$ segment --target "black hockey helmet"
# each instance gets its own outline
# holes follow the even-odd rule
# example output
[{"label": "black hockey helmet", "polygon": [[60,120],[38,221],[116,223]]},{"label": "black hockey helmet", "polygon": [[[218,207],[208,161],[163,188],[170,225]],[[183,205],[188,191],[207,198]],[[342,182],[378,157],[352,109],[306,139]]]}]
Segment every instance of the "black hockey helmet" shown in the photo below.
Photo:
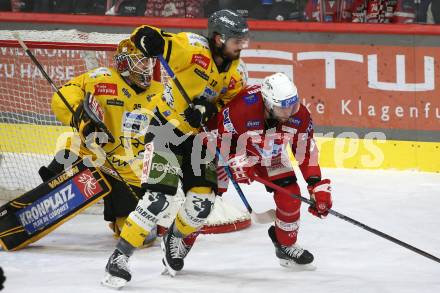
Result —
[{"label": "black hockey helmet", "polygon": [[247,22],[245,18],[240,14],[234,11],[225,9],[214,12],[208,19],[208,38],[213,39],[216,33],[221,35],[225,43],[229,38],[248,38],[248,33],[249,31]]}]

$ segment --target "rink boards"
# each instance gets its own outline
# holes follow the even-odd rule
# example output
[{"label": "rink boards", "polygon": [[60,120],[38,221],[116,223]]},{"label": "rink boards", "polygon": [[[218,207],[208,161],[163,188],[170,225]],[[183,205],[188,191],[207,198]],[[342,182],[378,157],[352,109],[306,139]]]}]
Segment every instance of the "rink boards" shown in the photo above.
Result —
[{"label": "rink boards", "polygon": [[[413,170],[432,172],[440,172],[440,159],[438,155],[440,148],[440,142],[403,141],[382,139],[378,136],[370,138],[358,138],[349,135],[345,137],[338,134],[338,137],[316,137],[317,145],[320,151],[320,166],[325,167],[368,169],[380,169]],[[25,156],[35,161],[40,156],[44,162],[57,150],[57,141],[60,135],[73,130],[69,127],[44,125],[12,124],[0,123],[0,149],[4,158],[8,153],[10,157],[17,156]],[[28,160],[23,158],[19,160]]]}]

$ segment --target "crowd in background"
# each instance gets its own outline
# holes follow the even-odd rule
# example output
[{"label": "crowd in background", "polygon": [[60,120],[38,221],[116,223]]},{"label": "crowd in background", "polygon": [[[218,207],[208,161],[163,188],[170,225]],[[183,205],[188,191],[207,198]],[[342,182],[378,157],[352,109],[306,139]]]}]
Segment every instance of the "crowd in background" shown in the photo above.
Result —
[{"label": "crowd in background", "polygon": [[208,16],[214,11],[225,8],[237,10],[250,19],[260,19],[323,22],[352,22],[375,23],[426,23],[431,24],[440,23],[440,1],[428,0],[239,0],[123,0],[0,0],[0,11],[25,12],[58,13],[135,16],[172,17],[202,18]]}]

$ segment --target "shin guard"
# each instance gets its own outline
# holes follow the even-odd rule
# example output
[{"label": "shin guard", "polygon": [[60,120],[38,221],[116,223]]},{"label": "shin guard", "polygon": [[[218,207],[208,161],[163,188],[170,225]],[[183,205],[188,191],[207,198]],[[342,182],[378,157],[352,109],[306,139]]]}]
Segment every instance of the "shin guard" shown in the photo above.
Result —
[{"label": "shin guard", "polygon": [[[301,202],[299,199],[295,199],[283,193],[277,192],[275,191],[274,197],[277,209],[276,210],[275,232],[278,240],[281,245],[289,246],[294,244],[297,239],[297,235],[299,227],[300,210]],[[299,186],[295,183],[285,187],[291,194],[295,194],[300,195],[300,191]]]}]

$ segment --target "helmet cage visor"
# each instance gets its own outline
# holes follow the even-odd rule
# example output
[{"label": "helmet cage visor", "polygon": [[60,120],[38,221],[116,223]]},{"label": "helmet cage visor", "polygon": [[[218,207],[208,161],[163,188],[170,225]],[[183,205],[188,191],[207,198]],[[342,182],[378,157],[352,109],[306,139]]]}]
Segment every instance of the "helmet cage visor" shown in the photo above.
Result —
[{"label": "helmet cage visor", "polygon": [[153,74],[154,68],[156,62],[156,58],[151,58],[147,57],[140,53],[134,54],[120,53],[115,57],[117,68],[121,75],[127,77],[138,86],[144,88],[148,87],[150,85]]}]

